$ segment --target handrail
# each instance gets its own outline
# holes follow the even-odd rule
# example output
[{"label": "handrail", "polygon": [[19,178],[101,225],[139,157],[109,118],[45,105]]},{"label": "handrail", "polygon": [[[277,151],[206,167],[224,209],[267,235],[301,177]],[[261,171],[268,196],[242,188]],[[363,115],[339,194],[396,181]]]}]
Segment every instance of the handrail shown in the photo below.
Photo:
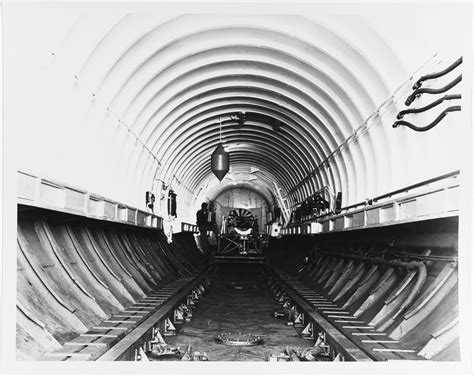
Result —
[{"label": "handrail", "polygon": [[429,130],[436,126],[449,112],[461,111],[461,106],[452,106],[443,110],[443,112],[433,121],[427,125],[423,127],[419,127],[409,122],[401,120],[395,122],[392,126],[393,128],[397,128],[397,127],[402,125],[406,126],[411,129],[418,132],[424,132]]},{"label": "handrail", "polygon": [[[103,196],[50,178],[38,176],[37,174],[18,169],[17,174],[26,176],[35,183],[35,197],[25,198],[18,196],[17,203],[25,205],[43,208],[79,215],[90,218],[98,218],[103,220],[121,223],[126,223],[130,225],[159,229],[162,222],[163,218],[155,214]],[[57,202],[45,204],[37,198],[38,190],[42,184],[50,185],[58,188],[58,197],[63,197],[63,195],[69,191],[73,191],[81,194],[86,204],[83,208],[71,208],[65,205],[64,200],[58,198]],[[108,216],[103,213],[96,214],[87,204],[90,201],[96,201],[113,205],[115,214]],[[146,220],[144,223],[139,223],[135,220],[121,219],[117,209],[126,209],[132,212],[134,217],[137,215],[143,215],[147,220],[151,220],[151,225],[148,225]],[[155,221],[158,223],[157,227],[152,226]]]},{"label": "handrail", "polygon": [[428,179],[418,183],[399,189],[386,194],[381,195],[374,198],[373,201],[375,202],[381,199],[389,197],[393,195],[407,191],[421,186],[430,184],[439,181],[452,177],[454,177],[460,174],[460,170],[457,170],[450,173],[445,174],[434,178]]},{"label": "handrail", "polygon": [[448,84],[443,87],[437,89],[425,88],[421,88],[416,90],[411,94],[408,96],[405,102],[405,105],[408,106],[413,103],[416,97],[424,93],[429,94],[439,94],[447,91],[462,81],[462,75],[459,75],[458,77]]},{"label": "handrail", "polygon": [[458,66],[463,62],[463,58],[462,56],[458,59],[452,64],[443,70],[436,73],[428,74],[423,76],[419,79],[416,82],[413,86],[413,90],[416,90],[420,88],[422,84],[422,82],[428,80],[441,77],[455,69]]},{"label": "handrail", "polygon": [[408,109],[400,111],[397,115],[397,119],[401,120],[406,114],[419,113],[423,112],[432,108],[440,104],[446,100],[461,99],[461,94],[455,94],[451,95],[446,95],[443,97],[435,101],[430,104],[423,107],[412,109]]},{"label": "handrail", "polygon": [[[398,189],[371,199],[367,199],[341,208],[339,213],[337,215],[341,214],[342,212],[362,206],[371,205],[381,200],[422,186],[426,185],[449,178],[456,177],[460,174],[460,170],[455,170],[455,171],[433,178],[425,180],[421,182],[408,186]],[[336,213],[330,212],[314,217],[313,217],[312,221],[322,219],[330,216]],[[296,227],[304,224],[308,222],[308,221],[305,222],[290,224],[289,227]]]},{"label": "handrail", "polygon": [[[434,178],[428,179],[423,181],[403,188],[398,189],[382,195],[376,197],[372,199],[372,202],[376,202],[380,200],[397,194],[402,193],[421,186],[426,185],[452,177],[454,177],[460,174],[460,170],[457,170]],[[357,207],[366,204],[366,201],[363,201],[341,208],[341,211],[343,211]]]},{"label": "handrail", "polygon": [[185,230],[185,226],[187,226],[192,229],[197,229],[198,226],[196,224],[192,224],[187,222],[182,222],[181,225],[181,231],[184,232],[195,232],[193,231]]}]

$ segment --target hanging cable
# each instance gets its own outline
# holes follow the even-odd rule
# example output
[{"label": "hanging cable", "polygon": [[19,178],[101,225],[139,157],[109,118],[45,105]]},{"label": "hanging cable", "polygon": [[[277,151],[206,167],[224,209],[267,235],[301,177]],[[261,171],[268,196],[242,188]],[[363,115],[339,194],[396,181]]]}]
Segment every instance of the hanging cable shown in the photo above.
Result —
[{"label": "hanging cable", "polygon": [[438,105],[447,100],[460,99],[461,99],[461,94],[454,94],[452,95],[446,95],[443,97],[437,100],[426,106],[420,108],[403,110],[398,113],[397,118],[398,119],[402,119],[404,115],[409,114],[416,113],[420,113],[428,110]]},{"label": "hanging cable", "polygon": [[439,94],[447,91],[462,81],[462,75],[459,75],[457,78],[450,83],[443,87],[438,89],[424,88],[419,89],[415,90],[412,94],[408,96],[405,102],[406,107],[407,106],[411,105],[416,98],[417,97],[422,94],[426,93],[427,94]]},{"label": "hanging cable", "polygon": [[447,114],[447,113],[457,111],[461,111],[461,106],[452,106],[447,108],[431,123],[424,127],[419,127],[409,122],[401,120],[395,122],[392,126],[393,128],[397,128],[399,126],[403,125],[408,127],[415,131],[420,132],[424,132],[429,130],[438,124]]},{"label": "hanging cable", "polygon": [[461,57],[448,67],[445,69],[439,72],[425,75],[420,78],[413,86],[413,90],[416,90],[420,88],[422,84],[422,82],[428,80],[441,77],[455,69],[458,66],[463,62],[463,58],[461,55]]}]

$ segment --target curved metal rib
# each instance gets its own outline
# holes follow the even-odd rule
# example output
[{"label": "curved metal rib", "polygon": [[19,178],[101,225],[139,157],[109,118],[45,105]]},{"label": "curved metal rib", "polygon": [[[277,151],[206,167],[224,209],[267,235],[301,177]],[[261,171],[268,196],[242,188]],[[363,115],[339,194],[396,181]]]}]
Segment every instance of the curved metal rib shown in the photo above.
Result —
[{"label": "curved metal rib", "polygon": [[32,313],[24,307],[21,303],[17,301],[16,305],[19,310],[30,320],[37,325],[42,329],[44,329],[46,328],[46,324],[45,324],[34,316],[33,313]]},{"label": "curved metal rib", "polygon": [[410,292],[396,312],[392,314],[390,318],[385,323],[380,326],[379,331],[385,331],[392,324],[399,315],[406,312],[411,306],[417,297],[426,280],[427,276],[427,271],[426,267],[423,262],[413,261],[408,264],[407,269],[411,272],[416,272],[417,278]]}]

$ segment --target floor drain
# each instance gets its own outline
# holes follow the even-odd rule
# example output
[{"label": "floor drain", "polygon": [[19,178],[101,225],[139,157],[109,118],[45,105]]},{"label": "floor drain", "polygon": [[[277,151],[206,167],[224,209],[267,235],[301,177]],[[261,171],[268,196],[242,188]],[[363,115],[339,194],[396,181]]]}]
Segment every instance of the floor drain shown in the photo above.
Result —
[{"label": "floor drain", "polygon": [[257,335],[247,334],[243,334],[240,332],[236,333],[230,332],[219,332],[215,338],[216,342],[219,343],[231,346],[251,346],[260,345],[264,343],[263,339]]},{"label": "floor drain", "polygon": [[245,283],[232,282],[228,283],[228,289],[239,290],[245,290],[254,289],[256,288],[256,284],[254,283]]}]

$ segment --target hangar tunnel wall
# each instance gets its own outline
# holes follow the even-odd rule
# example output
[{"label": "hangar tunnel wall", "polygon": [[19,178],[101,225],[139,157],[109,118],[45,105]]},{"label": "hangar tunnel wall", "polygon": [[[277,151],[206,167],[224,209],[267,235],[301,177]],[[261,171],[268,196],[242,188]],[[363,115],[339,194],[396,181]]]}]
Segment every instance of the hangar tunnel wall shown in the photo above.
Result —
[{"label": "hangar tunnel wall", "polygon": [[184,277],[196,274],[206,265],[207,258],[197,248],[191,233],[176,234],[173,243],[169,244],[163,232],[113,224],[105,225],[99,221],[79,219],[60,222],[54,212],[46,211],[39,215],[21,215],[18,222],[17,263],[17,360],[52,360],[48,355],[61,348],[71,340],[97,326],[103,321],[139,302],[158,288]]},{"label": "hangar tunnel wall", "polygon": [[[155,292],[181,279],[192,278],[207,269],[211,258],[196,247],[192,234],[187,232],[176,234],[171,245],[161,230],[140,229],[136,227],[103,222],[44,210],[22,208],[18,223],[17,282],[17,360],[60,360],[77,338],[103,326],[105,322],[125,317]],[[402,342],[424,357],[433,360],[459,360],[457,249],[458,218],[443,218],[414,224],[403,224],[389,228],[379,228],[335,234],[303,235],[271,239],[264,253],[272,267],[281,269],[315,289],[325,293],[360,320],[364,320],[390,335],[390,340]],[[409,268],[379,263],[381,254],[387,260],[395,258],[409,265],[423,265],[422,277]],[[121,333],[115,333],[114,340],[92,355],[96,359],[121,337]],[[420,290],[407,309],[402,309],[411,291]],[[439,241],[427,244],[426,240],[435,238]],[[76,354],[90,358],[90,354],[86,352]],[[387,237],[393,237],[393,242],[387,243]]]},{"label": "hangar tunnel wall", "polygon": [[[17,4],[8,7],[13,17],[6,20],[8,29],[23,48],[15,49],[7,38],[6,47],[15,59],[15,66],[6,66],[11,74],[5,77],[6,88],[24,99],[6,102],[6,116],[15,116],[15,135],[20,143],[16,157],[18,169],[59,180],[134,207],[145,209],[144,192],[151,191],[156,195],[156,214],[166,216],[167,191],[172,188],[178,195],[178,218],[194,224],[194,214],[201,202],[230,187],[238,188],[250,183],[279,206],[278,190],[290,208],[326,184],[334,192],[342,191],[343,206],[461,168],[467,148],[462,113],[450,113],[439,126],[426,133],[417,133],[403,127],[392,130],[391,126],[411,87],[411,78],[443,68],[462,55],[465,41],[458,37],[468,21],[468,15],[459,4],[441,5],[442,10],[412,4],[408,13],[395,6],[368,5],[323,7],[301,6],[289,15],[275,9],[267,14],[246,14],[244,5],[230,8],[223,5],[206,14],[206,5],[196,14],[183,15],[181,6],[165,4],[161,8],[97,6],[93,11],[68,5],[32,6],[35,11],[27,12]],[[220,140],[231,154],[231,173],[220,183],[208,169],[210,154]],[[239,111],[248,113],[249,121],[242,127],[237,126],[231,115]],[[433,87],[442,86],[454,78],[455,73],[428,83]],[[414,119],[421,125],[432,121],[432,114],[418,114]],[[422,106],[432,100],[423,96],[416,104]],[[276,127],[265,116],[283,125]],[[415,31],[400,25],[414,25]],[[463,90],[464,80],[456,89]]]},{"label": "hangar tunnel wall", "polygon": [[[5,99],[6,137],[11,181],[18,181],[17,274],[17,360],[35,360],[56,353],[72,339],[136,304],[159,288],[196,276],[209,266],[209,255],[195,246],[196,213],[202,202],[212,201],[219,217],[238,205],[258,216],[263,233],[275,223],[279,237],[271,237],[264,253],[270,265],[332,300],[380,333],[410,347],[409,354],[435,360],[458,360],[460,353],[458,302],[458,256],[466,254],[460,234],[467,220],[465,194],[469,188],[469,111],[463,109],[470,99],[472,59],[468,40],[461,37],[472,24],[465,4],[441,4],[432,8],[422,4],[299,5],[290,10],[279,4],[270,10],[257,4],[250,12],[247,4],[203,4],[195,13],[182,4],[28,4],[9,4],[4,47],[10,57],[5,63]],[[418,77],[445,69],[462,56],[464,63],[447,75],[426,81],[422,88],[435,89],[449,84],[463,73],[463,79],[451,92],[462,96],[442,106],[464,106],[462,111],[449,112],[430,132],[415,132],[405,127],[392,128]],[[341,191],[343,212],[330,211],[315,220],[288,225],[290,211],[323,188],[333,197]],[[230,154],[230,170],[221,182],[210,171],[210,155],[220,142]],[[419,125],[429,124],[440,112],[411,113],[408,119]],[[166,201],[171,190],[177,193],[177,224],[169,218]],[[417,97],[414,106],[420,109],[446,93]],[[283,226],[267,216],[277,207],[287,214]],[[145,204],[145,192],[154,193],[156,200],[153,214]],[[168,242],[170,223],[174,226],[173,243]],[[402,189],[429,179],[418,187]],[[386,195],[378,202],[371,198]]]}]

